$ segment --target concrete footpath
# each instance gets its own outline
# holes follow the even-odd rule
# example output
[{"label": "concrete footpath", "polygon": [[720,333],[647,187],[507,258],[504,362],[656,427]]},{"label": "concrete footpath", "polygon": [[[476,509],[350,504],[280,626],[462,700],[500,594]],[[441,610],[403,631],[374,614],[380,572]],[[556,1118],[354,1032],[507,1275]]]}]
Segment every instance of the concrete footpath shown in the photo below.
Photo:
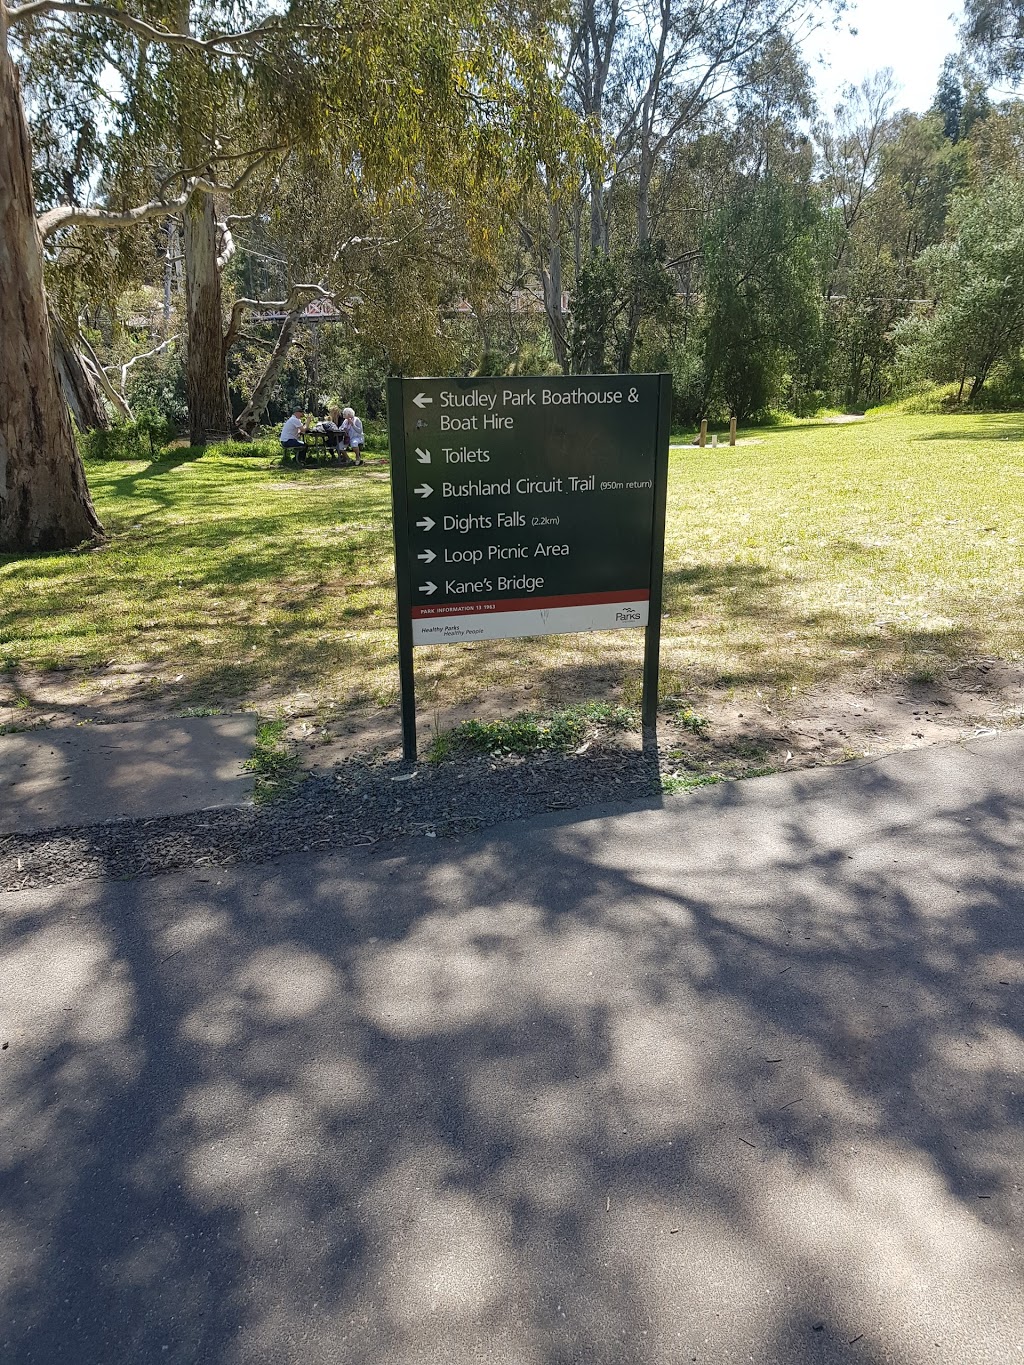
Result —
[{"label": "concrete footpath", "polygon": [[99,823],[106,820],[145,818],[181,814],[209,807],[244,805],[251,798],[253,781],[242,765],[252,753],[257,717],[244,714],[42,728],[0,735],[0,835]]},{"label": "concrete footpath", "polygon": [[0,1356],[5,1365],[571,1365],[819,1365],[1009,1365],[1024,1358],[1024,736],[722,786],[650,807],[530,820],[459,841],[410,840],[391,849],[10,894],[0,899]]}]

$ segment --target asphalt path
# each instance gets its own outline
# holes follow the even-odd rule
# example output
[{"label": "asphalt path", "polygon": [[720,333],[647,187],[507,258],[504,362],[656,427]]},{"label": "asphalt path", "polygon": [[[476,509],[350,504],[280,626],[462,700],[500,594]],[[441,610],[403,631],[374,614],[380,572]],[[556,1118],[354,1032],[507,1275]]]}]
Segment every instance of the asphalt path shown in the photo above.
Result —
[{"label": "asphalt path", "polygon": [[0,897],[0,1359],[7,1365],[470,1365],[749,1365],[824,1363],[1007,1365],[1024,1358],[1024,994],[1024,739],[1003,737],[876,761],[739,783],[643,806],[519,822],[462,840],[411,839],[389,848],[120,882],[92,881]]}]

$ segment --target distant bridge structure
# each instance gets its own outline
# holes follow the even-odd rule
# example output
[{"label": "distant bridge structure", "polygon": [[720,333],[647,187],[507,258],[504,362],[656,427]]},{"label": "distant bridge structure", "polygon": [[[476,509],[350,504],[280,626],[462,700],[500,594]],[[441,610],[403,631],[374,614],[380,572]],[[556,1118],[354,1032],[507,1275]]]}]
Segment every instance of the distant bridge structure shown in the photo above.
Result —
[{"label": "distant bridge structure", "polygon": [[[307,323],[340,322],[347,320],[347,314],[340,311],[333,299],[315,298],[306,305],[298,316],[297,321]],[[252,317],[256,322],[283,322],[288,316],[287,312],[276,310],[253,311]]]}]

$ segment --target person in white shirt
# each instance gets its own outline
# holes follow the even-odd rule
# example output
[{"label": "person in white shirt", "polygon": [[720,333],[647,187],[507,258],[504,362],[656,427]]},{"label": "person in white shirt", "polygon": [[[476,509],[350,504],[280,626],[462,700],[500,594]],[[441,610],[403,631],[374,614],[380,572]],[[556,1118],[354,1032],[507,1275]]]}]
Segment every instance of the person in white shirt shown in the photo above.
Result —
[{"label": "person in white shirt", "polygon": [[305,450],[304,443],[299,439],[304,429],[304,411],[298,407],[282,426],[280,440],[286,460],[288,451]]},{"label": "person in white shirt", "polygon": [[342,429],[347,435],[347,445],[354,455],[354,464],[359,465],[363,464],[362,453],[364,442],[364,435],[362,423],[350,406],[343,409]]}]

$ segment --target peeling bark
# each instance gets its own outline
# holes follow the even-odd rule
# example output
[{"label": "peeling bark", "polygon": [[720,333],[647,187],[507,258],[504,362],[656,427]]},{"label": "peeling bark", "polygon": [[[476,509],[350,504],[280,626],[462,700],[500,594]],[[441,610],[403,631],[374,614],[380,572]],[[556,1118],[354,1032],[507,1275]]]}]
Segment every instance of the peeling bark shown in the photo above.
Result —
[{"label": "peeling bark", "polygon": [[218,233],[213,196],[201,191],[194,194],[183,212],[183,246],[185,266],[186,334],[186,381],[191,443],[197,445],[232,439],[233,431],[226,370],[224,324],[220,273],[218,267]]},{"label": "peeling bark", "polygon": [[58,315],[51,308],[50,321],[54,346],[54,359],[64,396],[78,429],[84,431],[109,428],[110,423],[98,379],[87,357],[81,353]]},{"label": "peeling bark", "polygon": [[34,210],[31,143],[16,71],[7,48],[5,18],[0,5],[0,552],[63,549],[102,537],[102,528],[92,504],[57,372],[43,276],[42,245]]}]

